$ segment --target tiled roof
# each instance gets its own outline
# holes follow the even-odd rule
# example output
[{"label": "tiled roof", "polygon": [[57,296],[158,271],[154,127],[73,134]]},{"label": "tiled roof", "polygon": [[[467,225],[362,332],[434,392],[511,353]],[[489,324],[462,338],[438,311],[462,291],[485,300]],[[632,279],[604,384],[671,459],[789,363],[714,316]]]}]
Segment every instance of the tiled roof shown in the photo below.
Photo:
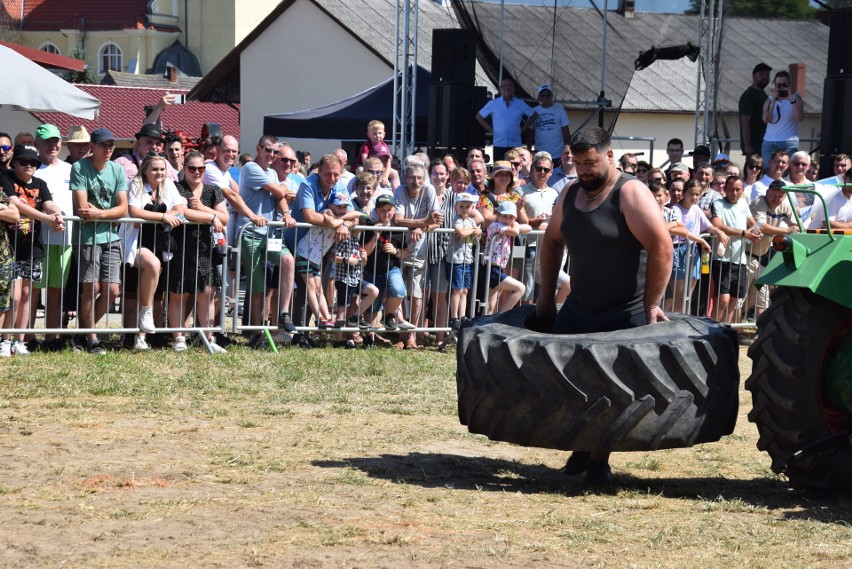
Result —
[{"label": "tiled roof", "polygon": [[191,89],[200,81],[201,77],[178,76],[177,83],[173,84],[164,76],[156,74],[136,74],[113,71],[109,71],[105,76],[101,83],[103,85],[112,85],[126,87],[148,88],[187,91]]},{"label": "tiled roof", "polygon": [[86,66],[84,61],[77,59],[47,52],[37,49],[17,44],[0,41],[0,45],[3,45],[36,63],[48,69],[59,69],[83,72]]},{"label": "tiled roof", "polygon": [[[120,139],[132,140],[145,118],[144,106],[155,106],[165,93],[186,93],[185,90],[148,89],[97,85],[76,85],[82,90],[101,100],[100,117],[97,121],[82,121],[78,118],[61,113],[32,113],[42,122],[56,124],[64,134],[69,126],[83,124],[90,132],[94,129],[103,126],[108,128]],[[223,133],[239,137],[239,109],[226,104],[190,101],[183,105],[170,105],[162,115],[163,128],[169,130],[178,130],[195,139],[200,136],[203,124],[211,122],[220,123]]]},{"label": "tiled roof", "polygon": [[[528,96],[535,96],[535,86],[546,82],[553,83],[555,97],[560,100],[594,101],[600,92],[601,54],[603,26],[602,16],[596,9],[562,8],[557,9],[556,42],[552,42],[553,8],[510,4],[505,5],[505,67]],[[608,16],[606,67],[606,92],[615,105],[625,95],[622,111],[646,111],[695,112],[697,65],[685,58],[675,61],[657,61],[645,70],[634,72],[634,61],[642,51],[658,46],[698,43],[698,16],[679,14],[636,13],[634,18],[627,18],[611,12]],[[718,96],[718,105],[721,112],[737,112],[738,99],[751,80],[752,67],[762,60],[776,70],[786,69],[792,63],[806,63],[805,113],[816,114],[821,113],[823,84],[826,72],[829,28],[816,20],[803,21],[735,18],[725,18],[720,63],[721,79]],[[464,2],[471,10],[482,36],[496,55],[499,49],[499,4]]]},{"label": "tiled roof", "polygon": [[148,0],[112,0],[108,1],[90,0],[3,0],[3,6],[17,27],[19,25],[22,2],[24,7],[23,31],[57,30],[61,28],[84,29],[88,31],[99,30],[115,30],[144,27],[144,16],[148,11]]}]

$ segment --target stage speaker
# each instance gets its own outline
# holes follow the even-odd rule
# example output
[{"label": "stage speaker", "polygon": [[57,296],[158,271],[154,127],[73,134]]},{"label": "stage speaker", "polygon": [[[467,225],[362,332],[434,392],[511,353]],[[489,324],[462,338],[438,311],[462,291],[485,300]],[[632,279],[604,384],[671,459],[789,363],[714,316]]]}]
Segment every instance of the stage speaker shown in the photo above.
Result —
[{"label": "stage speaker", "polygon": [[830,29],[827,64],[827,77],[852,77],[852,36],[849,32],[852,27],[852,8],[838,8],[831,11]]},{"label": "stage speaker", "polygon": [[431,84],[430,89],[430,98],[428,130],[428,145],[433,148],[467,148],[473,146],[483,147],[485,142],[485,131],[476,120],[476,115],[489,99],[486,87],[455,85]]},{"label": "stage speaker", "polygon": [[470,30],[456,29],[434,29],[432,41],[432,56],[431,83],[463,85],[473,85],[475,76],[476,50],[476,33]]},{"label": "stage speaker", "polygon": [[844,77],[827,77],[824,82],[821,134],[820,155],[820,177],[825,178],[833,175],[833,157],[840,153],[852,154],[852,74]]}]

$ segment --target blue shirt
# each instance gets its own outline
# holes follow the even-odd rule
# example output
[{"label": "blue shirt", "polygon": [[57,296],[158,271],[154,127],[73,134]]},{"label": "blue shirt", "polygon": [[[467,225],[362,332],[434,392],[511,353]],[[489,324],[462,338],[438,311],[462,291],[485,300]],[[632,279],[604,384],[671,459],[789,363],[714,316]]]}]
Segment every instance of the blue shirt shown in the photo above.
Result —
[{"label": "blue shirt", "polygon": [[516,147],[522,145],[521,130],[522,123],[533,114],[533,110],[528,104],[521,100],[513,97],[508,103],[500,96],[488,102],[478,113],[484,118],[492,117],[493,133],[493,145],[499,147]]},{"label": "blue shirt", "polygon": [[549,186],[557,190],[560,194],[564,188],[577,179],[576,173],[570,176],[565,175],[561,167],[557,167],[548,181]]},{"label": "blue shirt", "polygon": [[[346,185],[339,182],[329,191],[328,196],[324,195],[320,185],[320,179],[318,174],[311,174],[299,187],[296,198],[291,204],[291,216],[298,223],[304,223],[305,219],[303,209],[311,209],[320,213],[328,208],[328,199],[335,191],[346,192]],[[296,241],[296,228],[285,230],[284,239],[289,249],[293,252]],[[299,233],[300,239],[306,230],[302,229]],[[351,203],[346,210],[352,210]]]},{"label": "blue shirt", "polygon": [[[277,221],[282,217],[278,208],[278,200],[270,193],[262,188],[269,183],[278,184],[277,174],[272,168],[264,169],[254,162],[249,162],[241,168],[239,190],[240,195],[250,210],[270,221]],[[249,224],[243,235],[261,238],[267,235],[268,226],[256,227],[250,225],[251,221],[240,213],[237,218],[237,229]]]}]

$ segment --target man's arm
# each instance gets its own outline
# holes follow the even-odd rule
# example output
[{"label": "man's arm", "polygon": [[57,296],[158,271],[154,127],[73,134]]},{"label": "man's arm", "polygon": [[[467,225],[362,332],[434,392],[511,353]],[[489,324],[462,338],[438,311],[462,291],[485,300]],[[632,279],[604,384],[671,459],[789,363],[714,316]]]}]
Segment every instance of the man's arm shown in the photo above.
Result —
[{"label": "man's arm", "polygon": [[480,113],[477,113],[476,118],[477,122],[481,125],[486,132],[493,132],[493,128],[491,123],[486,120]]},{"label": "man's arm", "polygon": [[751,129],[750,125],[751,115],[741,115],[740,119],[742,146],[743,153],[747,156],[754,153],[754,149],[750,146],[752,138],[751,137]]},{"label": "man's arm", "polygon": [[645,312],[649,324],[668,320],[659,305],[663,298],[672,271],[673,255],[673,246],[658,206],[653,196],[641,182],[633,180],[625,183],[621,190],[622,208],[628,228],[647,251],[646,281],[644,295]]},{"label": "man's arm", "polygon": [[536,315],[540,331],[549,331],[556,314],[556,299],[557,278],[561,267],[565,243],[561,230],[562,218],[565,200],[568,192],[563,190],[553,210],[551,220],[538,244],[538,257],[540,262],[541,284],[541,289],[536,305]]}]

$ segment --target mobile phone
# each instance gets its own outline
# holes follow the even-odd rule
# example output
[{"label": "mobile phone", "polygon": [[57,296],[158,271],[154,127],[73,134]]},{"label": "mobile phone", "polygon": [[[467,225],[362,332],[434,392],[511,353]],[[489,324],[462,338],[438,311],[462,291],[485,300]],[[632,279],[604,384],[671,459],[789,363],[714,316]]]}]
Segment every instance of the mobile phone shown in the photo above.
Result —
[{"label": "mobile phone", "polygon": [[172,104],[181,105],[186,103],[186,95],[184,94],[174,94],[174,99]]}]

